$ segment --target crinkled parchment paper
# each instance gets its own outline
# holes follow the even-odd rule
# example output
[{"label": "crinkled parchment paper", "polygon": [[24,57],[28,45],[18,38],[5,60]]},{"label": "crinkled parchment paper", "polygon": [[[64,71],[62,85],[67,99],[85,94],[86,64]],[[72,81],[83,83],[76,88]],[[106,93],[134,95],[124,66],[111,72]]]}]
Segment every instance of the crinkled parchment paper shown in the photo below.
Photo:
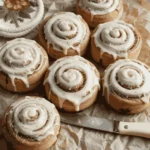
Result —
[{"label": "crinkled parchment paper", "polygon": [[[96,131],[75,127],[68,125],[62,124],[60,132],[57,143],[49,150],[150,150],[150,140],[142,138],[133,137],[116,135],[113,134]],[[124,13],[122,19],[134,25],[139,30],[142,35],[143,39],[143,47],[139,57],[139,61],[140,60],[144,62],[150,66],[150,8],[150,0],[124,0]],[[131,116],[127,116],[116,113],[105,105],[104,104],[104,98],[100,96],[100,94],[95,104],[83,112],[84,114],[97,117],[101,117],[110,119],[114,119],[122,121],[141,122],[150,122],[150,108],[144,112],[136,115]],[[64,11],[75,11],[75,6],[76,0],[43,0],[45,4],[46,12],[45,17],[55,12]],[[4,90],[0,88],[0,118],[1,118],[5,110],[10,104],[18,99],[21,95],[11,93]],[[7,148],[9,146],[5,142],[1,134],[1,127],[0,130],[0,150],[12,150]],[[38,29],[32,32],[29,36],[28,34],[28,38],[34,37],[38,31]],[[0,37],[0,45],[5,44],[6,39]],[[39,93],[37,89],[31,93],[33,94],[37,93],[44,97],[44,92]],[[90,53],[87,52],[86,58],[91,59]],[[100,71],[104,70],[99,67]],[[32,95],[29,92],[28,95]]]}]

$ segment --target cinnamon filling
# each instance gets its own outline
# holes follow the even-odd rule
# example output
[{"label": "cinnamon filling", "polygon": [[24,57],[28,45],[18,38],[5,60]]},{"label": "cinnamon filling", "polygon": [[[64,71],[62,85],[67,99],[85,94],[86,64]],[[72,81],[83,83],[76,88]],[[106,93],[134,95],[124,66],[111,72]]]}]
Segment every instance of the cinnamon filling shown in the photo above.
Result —
[{"label": "cinnamon filling", "polygon": [[[12,120],[12,122],[7,121],[11,119],[9,119],[9,114],[6,118],[6,124],[7,122],[6,127],[7,132],[11,135],[9,136],[13,136],[17,134],[17,136],[21,138],[22,139],[23,139],[27,140],[31,142],[37,141],[39,141],[29,136],[27,136],[21,133],[16,133],[14,125],[13,117]],[[38,111],[38,115],[33,117],[30,117],[31,120],[26,120],[30,122],[35,120],[39,117],[39,113]],[[44,126],[43,124],[43,127],[42,127],[37,130],[34,130],[36,131],[34,132],[39,131],[46,126],[46,125],[48,121],[47,119],[47,121]],[[20,119],[19,117],[20,122],[22,122]]]},{"label": "cinnamon filling", "polygon": [[101,1],[99,0],[89,0],[90,2],[99,3]]},{"label": "cinnamon filling", "polygon": [[125,99],[133,100],[139,98],[137,99],[142,98],[145,96],[143,95],[135,97],[131,97],[127,95],[124,95],[120,93],[113,89],[111,90],[113,94],[114,93],[116,95],[117,95],[122,98],[127,98]]},{"label": "cinnamon filling", "polygon": [[[71,88],[68,88],[64,85],[60,83],[59,82],[56,75],[55,76],[55,81],[57,84],[57,86],[67,92],[75,92],[79,91],[83,88],[85,84],[86,78],[85,74],[80,70],[76,69],[82,74],[83,79],[81,83]],[[56,73],[57,75],[58,70]],[[67,71],[66,69],[65,72]],[[73,67],[72,69],[74,69]]]},{"label": "cinnamon filling", "polygon": [[[65,37],[60,36],[56,33],[54,31],[54,27],[52,25],[52,32],[57,35],[57,37],[61,38],[59,39],[64,39],[65,40],[74,38],[78,33],[77,31],[75,34],[72,34],[68,36],[63,36]],[[70,28],[70,32],[72,30],[72,26],[70,25],[69,24]],[[65,31],[60,28],[59,29],[62,31]]]},{"label": "cinnamon filling", "polygon": [[[135,37],[135,41],[133,45],[127,50],[128,51],[133,49],[137,43],[138,39],[138,37],[135,31],[133,30],[134,35]],[[108,43],[103,40],[102,35],[101,33],[99,36],[100,41],[101,41],[107,44],[113,45],[112,43]],[[121,31],[120,33],[119,31],[120,35],[116,38],[120,38],[122,35]],[[123,53],[126,52],[126,51],[122,51],[119,53]],[[113,38],[114,38],[111,34],[109,35]],[[114,45],[119,45],[118,46],[122,44],[116,44]],[[126,31],[125,31],[127,35],[128,35]],[[127,40],[126,38],[125,43]]]},{"label": "cinnamon filling", "polygon": [[[109,78],[109,83],[111,91],[111,92],[119,96],[119,97],[131,99],[131,100],[137,98],[141,98],[145,96],[143,95],[142,95],[139,97],[130,97],[126,95],[124,95],[120,93],[113,88],[113,86],[111,86],[110,76],[111,76],[112,71],[110,71]],[[118,83],[120,86],[124,88],[129,90],[133,90],[139,88],[138,86],[131,86],[120,83],[118,80],[118,75],[116,75],[116,81],[118,81]],[[140,87],[143,86],[144,82],[144,80],[141,85],[140,86]],[[138,72],[140,73],[139,70]]]}]

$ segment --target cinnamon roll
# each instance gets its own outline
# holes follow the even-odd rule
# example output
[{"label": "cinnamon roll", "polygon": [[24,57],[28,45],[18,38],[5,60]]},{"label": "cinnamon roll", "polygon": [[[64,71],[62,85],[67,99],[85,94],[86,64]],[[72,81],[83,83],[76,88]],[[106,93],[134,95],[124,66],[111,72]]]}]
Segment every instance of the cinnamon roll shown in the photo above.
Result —
[{"label": "cinnamon roll", "polygon": [[149,87],[150,81],[150,68],[141,62],[136,60],[122,59],[121,59],[110,65],[108,67],[105,71],[102,80],[103,90],[103,94],[106,98],[107,102],[111,107],[120,112],[128,114],[133,114],[138,113],[143,111],[148,107],[150,106],[150,85]]},{"label": "cinnamon roll", "polygon": [[49,100],[55,104],[58,107],[67,111],[74,112],[82,110],[88,107],[93,104],[96,99],[98,92],[100,88],[99,79],[100,81],[100,75],[96,67],[87,60],[79,56],[69,56],[57,60],[51,65],[46,75],[44,84],[45,84],[46,93]]},{"label": "cinnamon roll", "polygon": [[18,92],[24,92],[29,91],[35,88],[41,81],[41,80],[49,65],[48,57],[44,49],[38,44],[35,41],[22,38],[19,38],[8,42],[1,47],[0,52],[0,85],[4,88],[11,91]]},{"label": "cinnamon roll", "polygon": [[84,55],[85,52],[90,38],[90,32],[89,28],[87,24],[82,18],[82,17],[73,13],[69,12],[64,12],[60,13],[57,13],[49,17],[45,20],[43,22],[41,25],[39,35],[39,39],[41,43],[47,51],[50,56],[55,59],[57,59],[65,56]]},{"label": "cinnamon roll", "polygon": [[136,28],[130,24],[128,24],[122,21],[112,21],[114,22],[109,22],[104,24],[100,24],[93,32],[92,36],[91,45],[92,56],[95,61],[98,62],[102,61],[103,66],[107,67],[108,65],[112,63],[116,60],[118,59],[125,58],[136,59],[138,56],[140,52],[142,45],[142,39],[140,34]]},{"label": "cinnamon roll", "polygon": [[77,9],[77,13],[81,15],[83,17],[90,27],[95,28],[98,24],[107,22],[120,19],[122,15],[123,11],[123,1],[121,0],[77,0],[76,9]]},{"label": "cinnamon roll", "polygon": [[46,150],[50,147],[56,142],[60,127],[60,118],[58,113],[54,105],[43,98],[37,97],[32,97],[26,96],[13,103],[12,105],[8,107],[3,117],[2,126],[2,130],[4,137],[9,144],[14,148],[17,150]]}]

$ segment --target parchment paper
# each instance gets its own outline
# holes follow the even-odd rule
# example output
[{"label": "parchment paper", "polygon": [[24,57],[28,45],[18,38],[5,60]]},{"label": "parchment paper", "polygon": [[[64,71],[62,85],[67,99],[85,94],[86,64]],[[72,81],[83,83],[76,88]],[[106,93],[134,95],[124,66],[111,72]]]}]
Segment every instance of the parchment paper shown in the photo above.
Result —
[{"label": "parchment paper", "polygon": [[[150,140],[142,138],[133,137],[117,135],[98,131],[89,130],[68,125],[62,124],[59,136],[58,135],[58,140],[54,146],[49,150],[150,150]],[[134,25],[139,30],[142,35],[143,41],[143,47],[139,57],[139,61],[140,60],[144,62],[150,66],[150,7],[150,0],[124,0],[124,13],[122,19]],[[142,113],[136,115],[128,116],[119,114],[115,112],[109,108],[104,104],[105,102],[104,98],[102,97],[100,93],[95,104],[89,108],[82,112],[90,116],[101,117],[110,119],[114,119],[122,121],[141,122],[150,122],[150,108]],[[75,11],[75,6],[76,0],[44,0],[46,12],[45,17],[55,12],[64,11]],[[0,89],[0,120],[5,110],[10,104],[18,99],[21,95],[8,92],[1,88]],[[41,84],[38,88],[31,92],[25,95],[36,95],[45,96],[44,90],[42,91],[40,90],[45,88]],[[0,129],[0,150],[11,150],[10,148],[8,149],[6,144],[2,136],[1,131],[1,126]],[[36,39],[36,35],[38,32],[38,28],[27,37]],[[0,45],[4,44],[8,39],[0,38]],[[85,57],[92,60],[90,54],[89,49]],[[104,69],[99,67],[100,65],[96,64],[101,73]]]}]

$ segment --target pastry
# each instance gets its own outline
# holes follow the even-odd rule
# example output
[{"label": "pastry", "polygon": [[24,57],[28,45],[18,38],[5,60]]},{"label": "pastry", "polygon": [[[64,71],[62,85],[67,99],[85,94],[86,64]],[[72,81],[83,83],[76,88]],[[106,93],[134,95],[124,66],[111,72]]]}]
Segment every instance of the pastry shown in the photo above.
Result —
[{"label": "pastry", "polygon": [[2,36],[8,38],[12,38],[21,37],[26,35],[30,33],[31,34],[32,34],[32,30],[36,28],[38,24],[42,21],[44,13],[44,7],[43,0],[4,0],[6,1],[2,1],[0,7],[0,36]]},{"label": "pastry", "polygon": [[69,12],[64,12],[60,13],[57,13],[49,17],[45,20],[43,22],[41,25],[39,34],[39,38],[40,42],[47,51],[50,56],[55,59],[57,59],[65,56],[84,55],[85,52],[90,38],[90,32],[89,28],[87,24],[82,18],[82,17],[73,13]]},{"label": "pastry", "polygon": [[112,63],[116,60],[118,59],[125,58],[136,59],[138,56],[140,52],[142,45],[142,39],[140,34],[137,29],[130,24],[128,24],[122,21],[112,21],[114,22],[103,23],[105,24],[100,24],[93,32],[91,42],[91,47],[92,55],[93,59],[97,62],[102,62],[103,66],[107,67],[108,65]]},{"label": "pastry", "polygon": [[60,127],[60,117],[54,105],[43,98],[37,97],[31,97],[27,96],[21,98],[8,107],[3,117],[2,122],[2,132],[6,141],[7,141],[9,145],[11,145],[14,149],[19,150],[46,150],[50,147],[56,142]]},{"label": "pastry", "polygon": [[125,59],[121,59],[108,66],[109,67],[105,70],[104,75],[102,79],[103,90],[103,94],[105,97],[108,104],[114,109],[122,113],[131,114],[135,114],[143,111],[150,106],[150,85],[149,87],[150,81],[150,68],[141,62],[136,60]]},{"label": "pastry", "polygon": [[49,65],[48,57],[44,49],[38,44],[35,41],[22,38],[19,38],[14,40],[10,41],[3,45],[0,49],[0,85],[4,88],[11,91],[18,92],[24,92],[29,91],[33,89],[40,83],[43,76],[47,69],[48,69]]},{"label": "pastry", "polygon": [[123,1],[121,0],[77,0],[76,9],[78,14],[79,14],[83,17],[90,27],[95,28],[99,24],[111,21],[120,19],[122,15],[123,11]]},{"label": "pastry", "polygon": [[96,99],[100,85],[99,83],[100,77],[99,73],[95,66],[87,60],[83,58],[80,56],[69,56],[67,57],[61,58],[54,62],[49,68],[47,74],[46,72],[45,83],[44,81],[47,96],[50,101],[60,108],[70,112],[76,112],[84,109],[92,105]]}]

